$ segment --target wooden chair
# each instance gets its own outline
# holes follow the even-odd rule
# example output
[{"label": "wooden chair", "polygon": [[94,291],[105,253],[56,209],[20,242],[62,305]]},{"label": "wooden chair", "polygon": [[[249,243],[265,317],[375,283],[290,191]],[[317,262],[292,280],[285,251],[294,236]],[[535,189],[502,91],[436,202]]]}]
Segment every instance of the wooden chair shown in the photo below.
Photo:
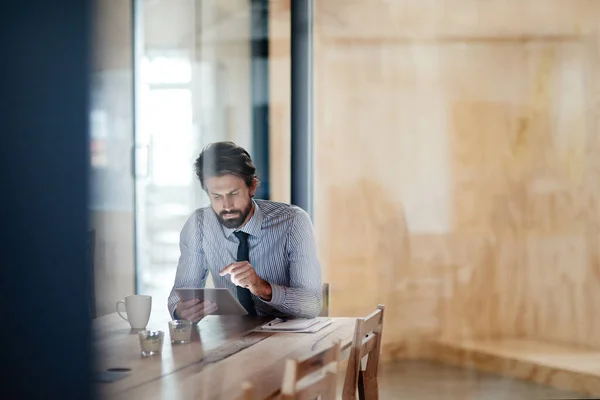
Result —
[{"label": "wooden chair", "polygon": [[[308,357],[301,359],[289,359],[286,363],[282,385],[281,393],[266,399],[295,400],[335,400],[337,395],[336,389],[338,364],[341,359],[341,346],[339,340],[329,347]],[[244,395],[243,400],[257,400],[258,398],[253,384],[248,381],[242,383]]]},{"label": "wooden chair", "polygon": [[306,358],[300,360],[294,359],[288,360],[285,368],[280,399],[285,400],[312,400],[318,398],[321,400],[335,400],[337,395],[336,387],[338,364],[341,358],[341,349],[340,342],[338,341],[331,346]]},{"label": "wooden chair", "polygon": [[[379,358],[381,346],[384,315],[384,305],[378,305],[377,310],[372,313],[365,318],[358,318],[356,322],[352,346],[350,351],[342,395],[343,400],[356,400],[356,394],[358,389],[358,398],[362,400],[378,400],[378,381],[377,381]],[[366,369],[362,368],[362,360],[367,357]]]},{"label": "wooden chair", "polygon": [[242,384],[243,392],[244,390],[244,395],[243,399],[246,400],[257,400],[254,387],[250,382],[245,382]]},{"label": "wooden chair", "polygon": [[329,283],[323,283],[322,286],[322,308],[320,313],[319,316],[326,317],[330,316],[329,315]]},{"label": "wooden chair", "polygon": [[268,397],[264,398],[259,398],[256,394],[255,386],[251,383],[251,382],[247,381],[242,384],[242,386],[244,393],[242,399],[245,400],[279,400],[280,398],[280,394],[279,392]]}]

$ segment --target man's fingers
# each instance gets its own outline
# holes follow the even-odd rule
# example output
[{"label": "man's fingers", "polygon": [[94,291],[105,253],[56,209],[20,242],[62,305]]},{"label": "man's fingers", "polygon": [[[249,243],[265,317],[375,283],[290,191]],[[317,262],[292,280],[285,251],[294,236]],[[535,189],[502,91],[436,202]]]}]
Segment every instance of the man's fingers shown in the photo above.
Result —
[{"label": "man's fingers", "polygon": [[230,276],[231,282],[237,285],[238,285],[238,282],[242,279],[246,279],[251,276],[255,273],[252,267],[248,264],[249,265],[242,266],[232,271]]},{"label": "man's fingers", "polygon": [[180,318],[186,320],[192,321],[193,323],[197,323],[207,315],[213,313],[219,309],[216,303],[209,301],[201,302],[196,299],[187,302],[189,306],[187,307],[183,307],[183,302],[180,303],[181,307],[178,307],[177,312]]},{"label": "man's fingers", "polygon": [[210,310],[213,310],[214,307],[216,307],[216,303],[208,301],[207,301],[197,306],[193,309],[194,313],[194,314],[199,313],[207,313],[209,309]]},{"label": "man's fingers", "polygon": [[182,319],[193,321],[197,313],[202,313],[202,310],[207,306],[205,305],[214,304],[213,302],[202,302],[198,299],[192,299],[184,302],[180,302],[177,308],[177,312],[178,316]]},{"label": "man's fingers", "polygon": [[238,279],[242,276],[245,276],[246,274],[253,273],[253,268],[249,266],[242,266],[232,271],[230,275],[232,279]]},{"label": "man's fingers", "polygon": [[197,312],[189,319],[194,323],[196,323],[199,322],[203,317],[204,319],[205,313],[201,311],[202,312]]},{"label": "man's fingers", "polygon": [[217,311],[218,310],[218,306],[216,304],[212,304],[208,306],[203,309],[205,315],[210,314]]},{"label": "man's fingers", "polygon": [[219,272],[219,275],[222,276],[223,276],[229,273],[229,272],[231,265],[230,265],[226,267]]},{"label": "man's fingers", "polygon": [[254,273],[252,269],[249,269],[236,274],[234,275],[236,276],[232,276],[232,278],[239,282],[244,279],[246,279],[252,276]]},{"label": "man's fingers", "polygon": [[230,264],[221,270],[219,274],[221,276],[231,273],[232,269],[233,269],[240,263],[236,262],[231,264]]},{"label": "man's fingers", "polygon": [[177,310],[177,314],[181,317],[189,316],[190,312],[189,310],[191,310],[195,307],[200,303],[200,300],[196,299],[190,299],[192,300],[184,301],[180,301],[176,309]]},{"label": "man's fingers", "polygon": [[195,314],[196,313],[195,309],[191,308],[187,308],[189,309],[180,310],[182,311],[177,313],[181,319],[188,320],[192,320],[192,318]]},{"label": "man's fingers", "polygon": [[235,262],[229,265],[220,271],[219,275],[222,276],[232,273],[236,268],[246,265],[251,265],[246,261],[242,261],[240,262]]},{"label": "man's fingers", "polygon": [[192,318],[189,319],[193,324],[197,324],[204,316],[203,314],[200,314],[196,315]]},{"label": "man's fingers", "polygon": [[191,300],[181,301],[180,302],[180,306],[182,306],[184,308],[189,308],[194,306],[200,303],[201,301],[198,299],[189,299]]},{"label": "man's fingers", "polygon": [[205,316],[218,310],[218,309],[217,305],[213,303],[207,304],[205,303],[203,306],[198,309],[197,310],[189,319],[195,323],[197,323],[198,322],[205,317]]}]

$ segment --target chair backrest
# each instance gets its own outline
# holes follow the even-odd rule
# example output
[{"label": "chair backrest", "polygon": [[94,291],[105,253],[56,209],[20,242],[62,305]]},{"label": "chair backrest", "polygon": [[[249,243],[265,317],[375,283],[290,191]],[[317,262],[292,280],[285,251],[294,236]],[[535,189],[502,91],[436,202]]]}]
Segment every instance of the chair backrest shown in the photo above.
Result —
[{"label": "chair backrest", "polygon": [[243,381],[242,386],[244,392],[244,396],[243,399],[246,400],[257,400],[255,391],[254,386],[254,385],[249,382],[244,382]]},{"label": "chair backrest", "polygon": [[312,400],[320,396],[320,400],[335,400],[337,395],[336,389],[338,364],[341,359],[341,349],[340,342],[338,341],[332,345],[321,351],[300,360],[294,359],[289,359],[286,363],[280,399],[285,400]]},{"label": "chair backrest", "polygon": [[[378,399],[378,392],[377,377],[380,351],[381,347],[384,316],[384,306],[379,304],[376,310],[365,318],[358,318],[355,325],[354,335],[345,378],[342,397],[345,399],[356,399],[356,393],[359,388],[359,377],[361,374],[364,382],[364,399]],[[361,360],[368,355],[366,368],[363,373],[361,370]]]},{"label": "chair backrest", "polygon": [[329,283],[323,283],[322,286],[322,308],[320,313],[319,316],[323,316],[325,317],[329,316],[329,300],[330,294],[329,296],[330,287]]}]

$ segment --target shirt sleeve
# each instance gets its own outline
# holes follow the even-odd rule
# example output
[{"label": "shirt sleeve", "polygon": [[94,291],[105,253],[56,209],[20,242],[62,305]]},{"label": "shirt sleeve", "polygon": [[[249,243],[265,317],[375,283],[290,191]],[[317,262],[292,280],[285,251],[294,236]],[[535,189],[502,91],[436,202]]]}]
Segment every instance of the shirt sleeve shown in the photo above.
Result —
[{"label": "shirt sleeve", "polygon": [[272,290],[272,296],[270,301],[261,300],[290,317],[311,318],[318,316],[322,306],[322,276],[321,267],[318,259],[313,227],[308,214],[303,210],[298,208],[289,230],[288,239],[289,286],[279,285],[270,283]]},{"label": "shirt sleeve", "polygon": [[184,225],[180,234],[180,255],[176,272],[175,282],[168,299],[168,310],[172,317],[175,318],[174,312],[180,299],[175,292],[175,288],[204,288],[208,274],[207,264],[202,244],[202,217],[201,210],[196,210],[188,219]]}]

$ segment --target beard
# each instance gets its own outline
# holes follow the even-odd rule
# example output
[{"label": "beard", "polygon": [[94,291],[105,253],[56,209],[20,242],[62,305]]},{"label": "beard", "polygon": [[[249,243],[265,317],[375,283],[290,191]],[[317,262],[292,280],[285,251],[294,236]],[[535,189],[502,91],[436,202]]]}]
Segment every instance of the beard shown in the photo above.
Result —
[{"label": "beard", "polygon": [[[250,213],[252,209],[252,202],[250,201],[247,207],[243,210],[239,210],[233,209],[234,210],[223,211],[217,215],[219,222],[225,227],[229,229],[235,229],[241,226],[244,222]],[[223,218],[226,216],[230,216],[230,218]]]}]

